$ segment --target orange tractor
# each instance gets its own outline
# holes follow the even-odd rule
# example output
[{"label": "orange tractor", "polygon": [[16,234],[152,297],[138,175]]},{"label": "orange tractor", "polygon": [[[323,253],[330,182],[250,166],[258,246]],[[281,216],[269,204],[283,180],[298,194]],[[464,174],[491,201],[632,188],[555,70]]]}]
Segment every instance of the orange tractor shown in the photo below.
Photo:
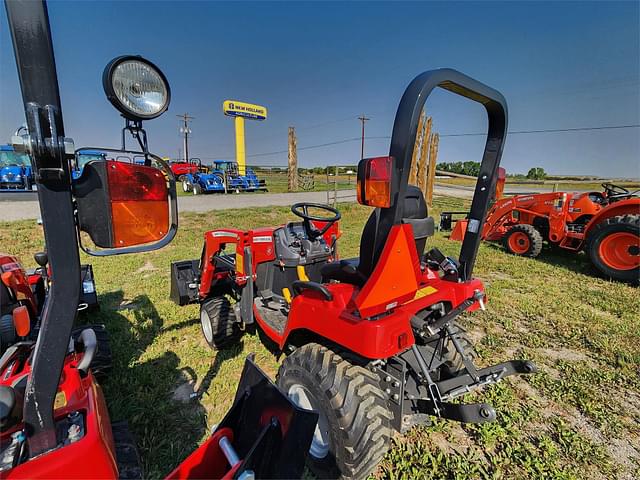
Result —
[{"label": "orange tractor", "polygon": [[[555,192],[502,197],[505,175],[502,171],[496,186],[496,199],[489,211],[481,235],[484,240],[502,242],[507,251],[520,256],[536,257],[540,254],[544,241],[561,248],[577,252],[583,250],[588,254],[593,264],[602,275],[611,279],[637,284],[640,278],[640,190],[632,191],[620,186],[609,183],[602,184],[603,192],[585,192],[579,193]],[[477,228],[464,219],[455,224],[450,239],[461,240],[470,228]],[[452,216],[457,212],[443,212],[441,216],[441,230],[450,229]]]}]

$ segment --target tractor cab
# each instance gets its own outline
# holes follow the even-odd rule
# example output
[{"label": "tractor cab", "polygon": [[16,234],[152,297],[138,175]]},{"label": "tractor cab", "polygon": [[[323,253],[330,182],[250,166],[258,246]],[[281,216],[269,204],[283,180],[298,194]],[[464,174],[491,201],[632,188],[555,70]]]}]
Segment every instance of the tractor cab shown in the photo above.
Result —
[{"label": "tractor cab", "polygon": [[0,145],[0,190],[31,190],[34,184],[33,177],[33,172],[30,157],[24,153],[18,152],[10,145]]}]

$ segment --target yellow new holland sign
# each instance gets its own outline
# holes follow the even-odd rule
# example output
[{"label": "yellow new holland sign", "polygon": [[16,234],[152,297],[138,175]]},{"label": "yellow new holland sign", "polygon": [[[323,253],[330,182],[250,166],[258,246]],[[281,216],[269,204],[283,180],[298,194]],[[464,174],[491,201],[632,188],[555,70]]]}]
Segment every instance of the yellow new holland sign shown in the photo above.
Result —
[{"label": "yellow new holland sign", "polygon": [[240,117],[257,120],[265,120],[267,117],[267,108],[263,106],[246,103],[233,100],[227,100],[223,102],[223,110],[225,115],[229,116]]}]

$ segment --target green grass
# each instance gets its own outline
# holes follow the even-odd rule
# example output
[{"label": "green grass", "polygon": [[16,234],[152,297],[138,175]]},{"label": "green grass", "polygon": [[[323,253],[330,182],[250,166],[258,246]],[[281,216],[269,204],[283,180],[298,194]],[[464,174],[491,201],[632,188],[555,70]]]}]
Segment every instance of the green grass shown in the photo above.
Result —
[{"label": "green grass", "polygon": [[[482,366],[513,358],[532,358],[541,370],[536,376],[513,378],[468,397],[469,401],[487,401],[495,406],[499,417],[494,423],[477,426],[440,421],[394,438],[393,447],[375,473],[375,478],[534,479],[638,478],[640,474],[640,296],[636,288],[595,278],[585,255],[545,250],[537,260],[507,255],[498,245],[482,244],[474,273],[485,281],[489,298],[488,310],[464,316],[463,322],[476,340]],[[179,307],[168,300],[170,261],[199,257],[203,231],[222,226],[245,228],[278,224],[294,218],[287,208],[274,207],[183,215],[177,239],[162,251],[107,258],[82,258],[93,263],[102,309],[90,321],[105,324],[111,335],[114,357],[114,370],[103,386],[113,420],[126,419],[133,428],[148,477],[163,477],[200,443],[230,405],[246,354],[255,352],[257,363],[273,377],[279,364],[254,335],[245,335],[240,346],[216,354],[207,347],[200,331],[197,306]],[[0,223],[0,249],[19,255],[26,266],[33,266],[32,254],[43,247],[38,225],[28,222]],[[340,250],[344,257],[356,255],[360,232],[370,209],[351,204],[340,206],[344,217]],[[428,243],[453,256],[460,246],[439,233]],[[457,199],[437,198],[436,209],[459,209],[463,203]],[[194,391],[199,395],[189,400],[189,393]]]}]

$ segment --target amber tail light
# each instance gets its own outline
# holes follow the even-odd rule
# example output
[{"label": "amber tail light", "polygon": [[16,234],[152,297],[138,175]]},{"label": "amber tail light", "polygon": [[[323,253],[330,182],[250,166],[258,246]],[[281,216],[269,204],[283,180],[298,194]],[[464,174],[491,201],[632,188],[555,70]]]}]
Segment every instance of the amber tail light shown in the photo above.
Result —
[{"label": "amber tail light", "polygon": [[[82,232],[86,232],[96,246],[105,249],[118,249],[143,245],[152,245],[144,250],[153,249],[153,245],[173,236],[177,227],[177,219],[172,219],[171,212],[170,191],[171,174],[156,167],[110,160],[89,162],[84,168],[81,176],[74,184],[74,195],[77,205],[78,228]],[[175,199],[175,185],[172,195]]]},{"label": "amber tail light", "polygon": [[375,158],[365,159],[361,160],[358,166],[357,183],[357,199],[360,204],[374,207],[387,208],[391,206],[392,198],[392,176],[394,164],[394,157],[377,157]]}]

